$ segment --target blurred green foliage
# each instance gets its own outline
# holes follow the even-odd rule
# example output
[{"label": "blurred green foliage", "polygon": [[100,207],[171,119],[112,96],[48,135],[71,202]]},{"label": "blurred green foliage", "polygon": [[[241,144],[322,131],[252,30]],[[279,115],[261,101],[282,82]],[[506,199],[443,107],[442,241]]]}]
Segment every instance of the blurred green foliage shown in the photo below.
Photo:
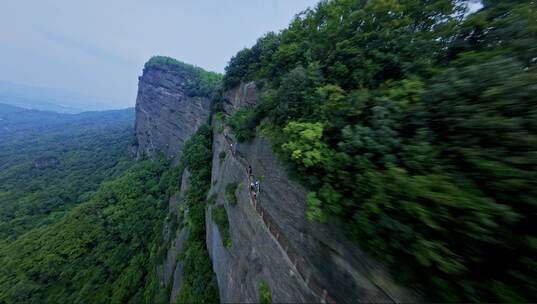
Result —
[{"label": "blurred green foliage", "polygon": [[224,205],[217,205],[212,210],[212,219],[216,224],[220,233],[222,240],[223,244],[226,248],[230,249],[232,245],[232,242],[229,230],[229,222],[227,212]]},{"label": "blurred green foliage", "polygon": [[226,156],[226,152],[225,151],[221,151],[218,155],[220,164],[224,161]]},{"label": "blurred green foliage", "polygon": [[259,299],[259,303],[264,304],[270,304],[272,303],[272,299],[269,287],[267,283],[265,282],[261,282],[258,287]]},{"label": "blurred green foliage", "polygon": [[278,153],[290,163],[311,191],[307,197],[308,219],[324,221],[329,214],[342,218],[350,237],[383,261],[393,272],[395,278],[427,292],[430,299],[437,301],[537,301],[536,232],[533,223],[537,209],[537,85],[537,4],[533,1],[483,1],[483,9],[466,15],[463,1],[438,0],[370,1],[333,0],[324,1],[296,16],[288,28],[277,34],[271,33],[259,39],[254,47],[240,51],[229,63],[222,83],[228,89],[244,81],[256,80],[264,90],[256,107],[238,110],[229,121],[238,139],[248,139],[262,118],[267,118],[266,134],[271,134]]},{"label": "blurred green foliage", "polygon": [[217,193],[213,193],[210,195],[209,196],[207,200],[207,203],[210,205],[214,205],[216,203],[218,196],[218,194]]},{"label": "blurred green foliage", "polygon": [[236,205],[237,203],[237,198],[235,193],[237,189],[238,185],[236,182],[232,182],[234,183],[228,183],[225,188],[225,195],[226,199],[231,206]]}]

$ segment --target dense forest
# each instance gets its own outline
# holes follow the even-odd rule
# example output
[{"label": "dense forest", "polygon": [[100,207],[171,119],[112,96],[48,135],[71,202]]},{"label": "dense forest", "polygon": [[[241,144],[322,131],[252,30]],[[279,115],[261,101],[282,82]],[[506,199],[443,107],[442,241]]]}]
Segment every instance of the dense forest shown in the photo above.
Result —
[{"label": "dense forest", "polygon": [[[2,170],[0,174],[0,264],[0,303],[169,303],[167,289],[160,286],[155,272],[168,248],[163,239],[163,225],[170,197],[180,189],[181,176],[184,170],[189,170],[188,188],[184,198],[185,219],[181,222],[189,230],[185,248],[178,258],[184,262],[184,277],[177,298],[170,301],[181,303],[218,303],[218,288],[205,243],[205,215],[206,197],[210,184],[212,149],[212,132],[208,125],[203,126],[184,146],[179,165],[171,167],[163,156],[153,160],[134,160],[127,149],[132,143],[133,110],[87,113],[72,115],[35,111],[1,105],[0,114],[4,135],[0,155]],[[214,83],[206,87],[197,83],[192,90],[214,90]]]},{"label": "dense forest", "polygon": [[[127,149],[132,138],[133,110],[94,112],[71,115],[37,111],[2,105],[0,109],[2,142],[0,142],[0,259],[3,266],[0,272],[0,302],[50,303],[55,302],[99,302],[132,298],[146,279],[142,269],[148,272],[152,241],[155,237],[153,229],[158,229],[168,185],[154,185],[166,167],[165,162],[142,162],[129,169],[134,163]],[[137,277],[130,277],[128,270],[136,273]],[[111,279],[117,287],[111,290]]]},{"label": "dense forest", "polygon": [[154,295],[154,272],[158,242],[161,232],[162,220],[168,204],[169,187],[174,184],[170,180],[172,170],[168,170],[167,162],[162,159],[155,161],[139,161],[120,176],[103,184],[87,201],[75,207],[57,222],[34,229],[8,245],[0,248],[0,262],[3,266],[0,272],[0,301],[22,303],[95,303],[152,302]]},{"label": "dense forest", "polygon": [[74,115],[28,110],[0,104],[0,181],[0,246],[6,242],[11,242],[33,228],[55,222],[76,204],[88,199],[92,192],[96,190],[101,182],[124,171],[132,163],[127,156],[127,148],[132,136],[133,109],[117,111],[86,113]]},{"label": "dense forest", "polygon": [[240,140],[248,140],[258,132],[271,137],[275,149],[311,191],[307,198],[309,220],[325,221],[329,215],[341,218],[350,237],[388,266],[396,279],[427,293],[427,297],[436,301],[537,301],[537,232],[533,223],[537,210],[537,85],[537,5],[535,1],[511,1],[485,0],[481,9],[469,15],[464,1],[434,0],[374,1],[335,0],[324,1],[296,16],[287,29],[261,37],[253,47],[242,50],[231,59],[222,82],[227,90],[244,81],[254,81],[263,91],[258,105],[238,110],[227,122]]}]

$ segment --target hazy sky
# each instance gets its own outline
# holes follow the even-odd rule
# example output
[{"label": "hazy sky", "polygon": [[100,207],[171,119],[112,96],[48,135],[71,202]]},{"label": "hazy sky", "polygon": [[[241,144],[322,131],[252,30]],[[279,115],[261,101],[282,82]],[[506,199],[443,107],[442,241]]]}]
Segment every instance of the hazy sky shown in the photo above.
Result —
[{"label": "hazy sky", "polygon": [[12,0],[0,0],[0,81],[6,81],[34,86],[57,88],[96,97],[106,103],[105,108],[120,108],[134,105],[138,79],[144,64],[152,55],[167,55],[212,71],[222,72],[229,58],[242,48],[253,44],[257,38],[268,31],[277,31],[286,27],[295,14],[315,4],[316,0]]}]

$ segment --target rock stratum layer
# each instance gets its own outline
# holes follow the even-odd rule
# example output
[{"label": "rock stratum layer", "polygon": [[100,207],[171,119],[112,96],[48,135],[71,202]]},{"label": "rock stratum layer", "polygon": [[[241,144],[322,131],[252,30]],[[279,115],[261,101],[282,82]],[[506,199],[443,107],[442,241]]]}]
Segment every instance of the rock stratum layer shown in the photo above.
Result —
[{"label": "rock stratum layer", "polygon": [[150,157],[154,157],[159,150],[169,158],[176,158],[185,142],[202,124],[206,122],[209,114],[209,98],[210,90],[199,89],[199,83],[203,81],[203,73],[210,74],[198,68],[181,63],[168,58],[157,57],[150,60],[144,67],[143,74],[139,79],[139,85],[136,103],[136,117],[135,130],[139,156],[145,153]]}]

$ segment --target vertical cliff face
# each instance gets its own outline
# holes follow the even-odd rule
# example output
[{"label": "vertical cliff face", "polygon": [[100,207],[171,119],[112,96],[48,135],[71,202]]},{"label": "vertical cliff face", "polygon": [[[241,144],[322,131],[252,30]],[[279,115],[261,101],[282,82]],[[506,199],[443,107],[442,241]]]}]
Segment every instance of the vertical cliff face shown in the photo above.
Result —
[{"label": "vertical cliff face", "polygon": [[[217,278],[221,302],[259,302],[261,298],[261,286],[268,286],[273,302],[315,302],[338,303],[373,302],[414,302],[419,299],[414,293],[394,283],[385,269],[344,236],[342,222],[332,217],[326,224],[306,219],[306,189],[287,175],[284,164],[272,153],[269,140],[260,136],[246,143],[237,143],[231,131],[214,119],[213,123],[212,172],[210,197],[216,198],[206,211],[206,243]],[[209,96],[212,84],[210,75],[195,68],[169,59],[160,59],[148,62],[140,79],[139,92],[136,109],[136,134],[138,141],[138,153],[154,156],[159,150],[170,158],[178,156],[184,143],[209,116]],[[183,193],[171,198],[169,218],[163,231],[164,241],[162,260],[156,271],[164,298],[174,299],[181,286],[183,263],[177,261],[178,253],[183,251],[186,230],[180,228],[181,219],[177,210],[181,204]],[[224,112],[229,115],[239,108],[255,104],[260,96],[254,82],[242,84],[224,94]],[[249,185],[252,180],[260,180],[261,192],[255,200],[250,194]],[[224,206],[227,227],[223,229],[222,218],[213,219],[215,207],[222,211],[220,204]],[[230,143],[234,143],[236,152],[231,154]],[[248,175],[248,166],[252,169],[253,178]],[[229,196],[236,196],[236,204]],[[185,176],[182,185],[186,187]]]},{"label": "vertical cliff face", "polygon": [[[278,245],[250,201],[246,171],[242,163],[229,152],[229,145],[224,136],[215,130],[213,140],[212,193],[217,193],[217,199],[215,205],[208,208],[206,215],[207,247],[209,251],[218,282],[221,301],[225,303],[242,302],[256,303],[260,301],[259,287],[263,282],[270,287],[273,303],[314,303],[320,301],[310,292],[306,283],[299,276],[288,256]],[[222,203],[225,207],[229,223],[231,243],[229,248],[224,245],[222,233],[212,217],[212,210]],[[231,204],[226,195],[226,187],[232,183],[238,183],[235,193],[237,200],[237,204]],[[221,152],[225,152],[225,158],[221,158]]]},{"label": "vertical cliff face", "polygon": [[144,67],[143,74],[139,79],[139,85],[136,106],[136,116],[135,129],[138,147],[138,156],[144,153],[153,158],[158,151],[163,153],[169,158],[175,158],[179,153],[184,142],[207,120],[209,113],[209,99],[212,88],[218,80],[217,75],[166,57],[153,57]]},{"label": "vertical cliff face", "polygon": [[[211,210],[207,211],[207,243],[220,288],[220,295],[223,302],[259,302],[259,287],[262,282],[268,284],[274,302],[317,302],[340,303],[373,302],[404,302],[415,301],[419,298],[410,291],[399,286],[392,281],[387,271],[345,237],[341,222],[334,218],[323,224],[306,218],[306,195],[308,191],[301,185],[287,176],[285,167],[271,150],[269,140],[259,136],[247,143],[237,143],[228,129],[215,128],[213,144],[212,192],[217,194],[216,205],[224,203],[229,221],[231,248],[224,247],[221,233],[211,217]],[[225,107],[226,111],[232,111],[238,107],[256,102],[246,99],[259,94],[245,89],[241,86],[227,93],[228,103]],[[261,191],[255,202],[250,196],[248,186],[250,182],[247,172],[247,166],[251,166],[254,178],[260,181]],[[239,184],[236,190],[237,205],[230,204],[226,196],[226,185],[234,182]],[[225,138],[225,133],[237,147],[235,155],[229,152],[229,140]]]},{"label": "vertical cliff face", "polygon": [[[203,70],[197,67],[183,63],[171,58],[157,56],[148,61],[145,65],[142,75],[139,79],[139,86],[136,104],[136,113],[135,130],[137,143],[132,148],[132,153],[139,156],[146,155],[153,159],[158,153],[162,153],[176,164],[186,141],[197,131],[199,127],[206,123],[210,112],[210,97],[217,89],[220,83],[221,75]],[[178,193],[173,193],[169,201],[169,210],[163,225],[162,235],[156,255],[157,266],[155,270],[155,275],[158,283],[155,302],[162,303],[168,302],[174,303],[184,283],[183,269],[185,264],[179,257],[181,253],[185,251],[190,229],[185,216],[185,197],[189,187],[189,169],[185,168],[182,175],[179,189],[172,189]]]}]

